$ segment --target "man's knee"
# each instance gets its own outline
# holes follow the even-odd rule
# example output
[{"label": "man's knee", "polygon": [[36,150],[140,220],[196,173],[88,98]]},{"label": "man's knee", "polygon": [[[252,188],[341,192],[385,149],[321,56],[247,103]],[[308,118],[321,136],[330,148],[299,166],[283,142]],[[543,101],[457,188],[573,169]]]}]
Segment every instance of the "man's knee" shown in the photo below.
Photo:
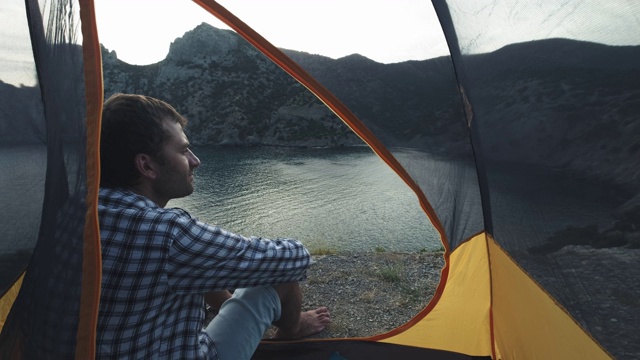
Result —
[{"label": "man's knee", "polygon": [[276,291],[281,302],[282,303],[288,302],[292,297],[296,298],[300,296],[301,292],[300,286],[298,282],[290,282],[272,286]]},{"label": "man's knee", "polygon": [[[269,286],[256,287],[236,290],[232,298],[224,302],[218,314],[207,327],[206,331],[216,345],[221,358],[231,359],[238,358],[249,358],[262,338],[263,334],[271,325],[274,320],[281,318],[281,310],[277,292]],[[241,356],[237,354],[246,354]]]}]

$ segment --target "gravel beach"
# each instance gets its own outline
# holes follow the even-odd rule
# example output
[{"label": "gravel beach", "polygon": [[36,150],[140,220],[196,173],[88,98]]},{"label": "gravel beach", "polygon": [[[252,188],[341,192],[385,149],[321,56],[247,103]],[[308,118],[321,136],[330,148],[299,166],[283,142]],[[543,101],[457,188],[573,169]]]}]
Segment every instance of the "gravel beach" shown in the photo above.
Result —
[{"label": "gravel beach", "polygon": [[[431,300],[439,283],[441,271],[444,266],[443,252],[399,253],[375,252],[373,253],[345,253],[313,256],[314,262],[308,271],[308,279],[300,284],[303,294],[303,311],[326,305],[331,314],[332,323],[322,332],[311,338],[354,338],[371,336],[387,332],[407,322],[421,311]],[[274,327],[265,333],[265,340],[273,335]],[[209,322],[216,313],[209,311],[205,323]]]},{"label": "gravel beach", "polygon": [[315,338],[341,338],[365,337],[387,332],[405,323],[423,309],[433,296],[439,282],[441,270],[444,266],[443,252],[423,253],[395,253],[377,252],[375,253],[360,253],[314,256],[315,263],[309,269],[308,280],[302,283],[304,298],[303,309],[310,309],[322,306],[328,307],[332,316],[332,324]]}]

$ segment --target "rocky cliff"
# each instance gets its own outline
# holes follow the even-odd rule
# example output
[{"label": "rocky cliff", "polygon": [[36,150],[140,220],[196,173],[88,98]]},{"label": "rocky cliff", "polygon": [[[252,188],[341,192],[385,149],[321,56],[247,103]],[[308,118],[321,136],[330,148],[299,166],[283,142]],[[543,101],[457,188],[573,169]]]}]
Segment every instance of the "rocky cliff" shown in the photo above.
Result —
[{"label": "rocky cliff", "polygon": [[143,93],[168,101],[190,120],[187,130],[193,144],[232,145],[246,145],[257,144],[323,146],[353,145],[362,142],[318,100],[278,67],[231,31],[216,29],[205,23],[172,42],[167,58],[159,63],[147,66],[132,66],[118,60],[115,52],[103,51],[105,90],[107,95],[116,92]]},{"label": "rocky cliff", "polygon": [[[640,47],[617,47],[560,39],[551,39],[507,46],[492,53],[465,57],[464,63],[471,86],[474,118],[482,138],[484,156],[497,161],[517,161],[580,172],[596,178],[602,174],[619,185],[636,188],[640,174],[640,120]],[[116,54],[104,49],[105,93],[122,92],[144,93],[167,100],[190,119],[188,133],[195,144],[232,145],[268,144],[282,145],[331,146],[361,144],[360,140],[319,101],[305,89],[233,32],[202,24],[173,42],[167,57],[161,62],[146,66],[132,66],[118,60]],[[381,64],[356,54],[336,60],[291,50],[283,50],[337,96],[388,146],[410,146],[448,154],[469,152],[468,131],[463,119],[453,68],[449,57],[392,64]]]},{"label": "rocky cliff", "polygon": [[[640,185],[640,46],[611,46],[560,39],[551,39],[510,45],[491,53],[464,57],[458,75],[464,74],[468,80],[473,120],[482,139],[479,149],[490,161],[530,163],[572,172],[637,191]],[[189,118],[188,134],[195,145],[241,145],[341,146],[363,144],[337,117],[303,87],[234,33],[202,24],[174,41],[166,58],[158,63],[146,66],[134,66],[120,61],[115,52],[103,48],[105,96],[115,92],[143,93],[166,100]],[[450,155],[469,153],[469,138],[452,65],[448,57],[391,64],[380,64],[359,55],[352,55],[337,60],[290,50],[283,50],[339,98],[389,147],[408,146]],[[29,106],[37,97],[38,89],[0,84],[0,113],[8,119],[0,130],[2,143],[41,141],[45,130],[36,120],[39,105]],[[36,134],[37,139],[21,139],[29,133]]]}]

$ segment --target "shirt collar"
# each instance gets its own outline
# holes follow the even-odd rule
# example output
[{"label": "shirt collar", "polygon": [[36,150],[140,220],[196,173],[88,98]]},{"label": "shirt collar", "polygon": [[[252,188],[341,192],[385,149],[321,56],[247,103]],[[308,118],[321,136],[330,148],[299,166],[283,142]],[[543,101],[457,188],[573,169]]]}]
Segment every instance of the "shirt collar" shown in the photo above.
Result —
[{"label": "shirt collar", "polygon": [[99,195],[101,205],[113,207],[124,207],[144,209],[153,209],[160,208],[156,203],[144,196],[124,188],[100,188]]}]

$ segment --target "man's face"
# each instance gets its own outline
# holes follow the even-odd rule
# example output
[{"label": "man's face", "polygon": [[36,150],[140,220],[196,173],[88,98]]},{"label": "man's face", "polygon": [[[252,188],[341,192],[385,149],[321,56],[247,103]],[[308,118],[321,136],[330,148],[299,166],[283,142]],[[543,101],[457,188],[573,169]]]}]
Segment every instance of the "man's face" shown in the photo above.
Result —
[{"label": "man's face", "polygon": [[194,191],[193,180],[193,171],[200,165],[200,161],[189,148],[189,142],[180,124],[166,119],[163,124],[165,130],[169,136],[163,147],[162,155],[164,159],[158,159],[158,173],[153,185],[155,194],[161,199],[167,201],[172,199],[184,197],[189,195]]}]

